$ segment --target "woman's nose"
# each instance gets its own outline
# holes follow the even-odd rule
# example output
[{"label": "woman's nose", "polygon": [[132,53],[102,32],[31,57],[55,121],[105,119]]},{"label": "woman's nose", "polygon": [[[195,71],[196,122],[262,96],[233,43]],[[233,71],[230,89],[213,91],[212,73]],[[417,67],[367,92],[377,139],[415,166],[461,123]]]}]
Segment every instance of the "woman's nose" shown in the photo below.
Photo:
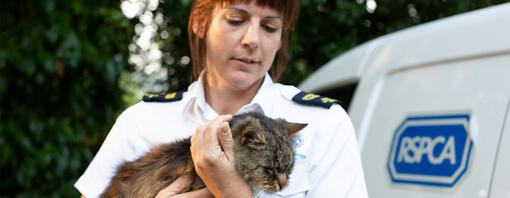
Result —
[{"label": "woman's nose", "polygon": [[251,50],[258,48],[260,41],[259,34],[259,30],[258,25],[252,22],[248,27],[248,28],[243,38],[242,42],[242,46],[250,49]]}]

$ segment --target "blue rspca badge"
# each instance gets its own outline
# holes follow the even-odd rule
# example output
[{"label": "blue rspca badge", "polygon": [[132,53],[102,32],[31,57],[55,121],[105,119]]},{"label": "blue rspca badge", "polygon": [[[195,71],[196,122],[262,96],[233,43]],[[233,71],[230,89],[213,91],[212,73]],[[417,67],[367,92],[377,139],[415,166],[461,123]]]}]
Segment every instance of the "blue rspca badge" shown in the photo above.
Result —
[{"label": "blue rspca badge", "polygon": [[147,94],[141,99],[145,102],[171,102],[181,100],[183,96],[183,91],[178,91],[180,92],[175,92],[164,94]]},{"label": "blue rspca badge", "polygon": [[295,141],[294,146],[296,148],[301,147],[304,143],[304,142],[303,138],[299,137],[296,137],[292,139]]},{"label": "blue rspca badge", "polygon": [[337,104],[342,105],[341,102],[335,99],[330,98],[321,96],[316,94],[310,93],[303,91],[301,91],[301,92],[295,95],[292,99],[294,101],[301,104],[315,106],[319,106],[327,108],[330,108],[333,104]]},{"label": "blue rspca badge", "polygon": [[467,170],[473,143],[470,137],[470,126],[469,128],[470,116],[467,114],[457,114],[453,115],[421,116],[414,116],[406,118],[395,131],[388,158],[387,169],[393,183],[431,186],[452,188],[457,183]]}]

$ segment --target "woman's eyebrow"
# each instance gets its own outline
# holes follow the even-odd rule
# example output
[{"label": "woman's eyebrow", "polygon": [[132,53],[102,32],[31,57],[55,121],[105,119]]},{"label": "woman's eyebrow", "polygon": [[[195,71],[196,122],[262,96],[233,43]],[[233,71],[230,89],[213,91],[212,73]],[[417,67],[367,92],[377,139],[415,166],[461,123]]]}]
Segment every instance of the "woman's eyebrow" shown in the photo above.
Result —
[{"label": "woman's eyebrow", "polygon": [[225,9],[237,10],[235,11],[241,12],[245,14],[249,14],[246,10],[239,8],[233,7],[229,7]]},{"label": "woman's eyebrow", "polygon": [[[229,7],[225,9],[230,9],[235,10],[244,14],[247,14],[248,16],[249,12],[243,9],[235,7]],[[269,15],[271,16],[266,16],[263,18],[270,19],[281,19],[282,21],[282,17],[280,16],[273,16]]]},{"label": "woman's eyebrow", "polygon": [[278,16],[267,16],[263,18],[274,19],[278,19],[282,20],[282,17]]}]

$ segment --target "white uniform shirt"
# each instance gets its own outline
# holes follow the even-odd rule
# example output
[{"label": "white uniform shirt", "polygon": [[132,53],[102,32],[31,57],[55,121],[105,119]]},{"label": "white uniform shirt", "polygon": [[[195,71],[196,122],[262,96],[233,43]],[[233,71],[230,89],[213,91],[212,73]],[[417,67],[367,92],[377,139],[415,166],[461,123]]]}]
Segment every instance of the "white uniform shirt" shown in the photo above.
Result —
[{"label": "white uniform shirt", "polygon": [[[303,105],[292,101],[293,96],[301,91],[297,88],[271,82],[271,78],[266,74],[263,84],[250,104],[243,106],[239,112],[258,110],[263,111],[266,116],[274,118],[283,118],[290,122],[303,123],[309,124],[297,134],[295,164],[293,171],[290,175],[289,184],[284,190],[271,195],[260,193],[256,197],[312,197],[316,198],[331,197],[350,197],[359,198],[368,197],[356,137],[349,117],[340,105],[334,105],[329,108]],[[84,173],[74,185],[87,198],[97,197],[105,190],[119,165],[124,162],[134,160],[145,154],[155,145],[170,142],[193,135],[198,126],[219,116],[206,102],[201,77],[199,80],[190,85],[181,100],[172,102],[140,102],[130,107],[120,115],[100,149]]]}]

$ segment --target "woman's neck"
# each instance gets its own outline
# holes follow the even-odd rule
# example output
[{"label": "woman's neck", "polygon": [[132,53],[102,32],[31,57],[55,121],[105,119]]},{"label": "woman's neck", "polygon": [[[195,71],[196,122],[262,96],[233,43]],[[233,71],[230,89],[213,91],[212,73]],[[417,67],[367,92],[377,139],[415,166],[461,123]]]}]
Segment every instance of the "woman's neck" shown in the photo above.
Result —
[{"label": "woman's neck", "polygon": [[238,112],[240,108],[247,104],[249,104],[255,96],[263,82],[263,79],[257,81],[250,86],[244,89],[239,89],[239,90],[231,88],[228,84],[219,81],[206,74],[204,76],[204,80],[203,85],[205,94],[205,98],[207,102],[219,115],[230,114],[234,114]]}]

